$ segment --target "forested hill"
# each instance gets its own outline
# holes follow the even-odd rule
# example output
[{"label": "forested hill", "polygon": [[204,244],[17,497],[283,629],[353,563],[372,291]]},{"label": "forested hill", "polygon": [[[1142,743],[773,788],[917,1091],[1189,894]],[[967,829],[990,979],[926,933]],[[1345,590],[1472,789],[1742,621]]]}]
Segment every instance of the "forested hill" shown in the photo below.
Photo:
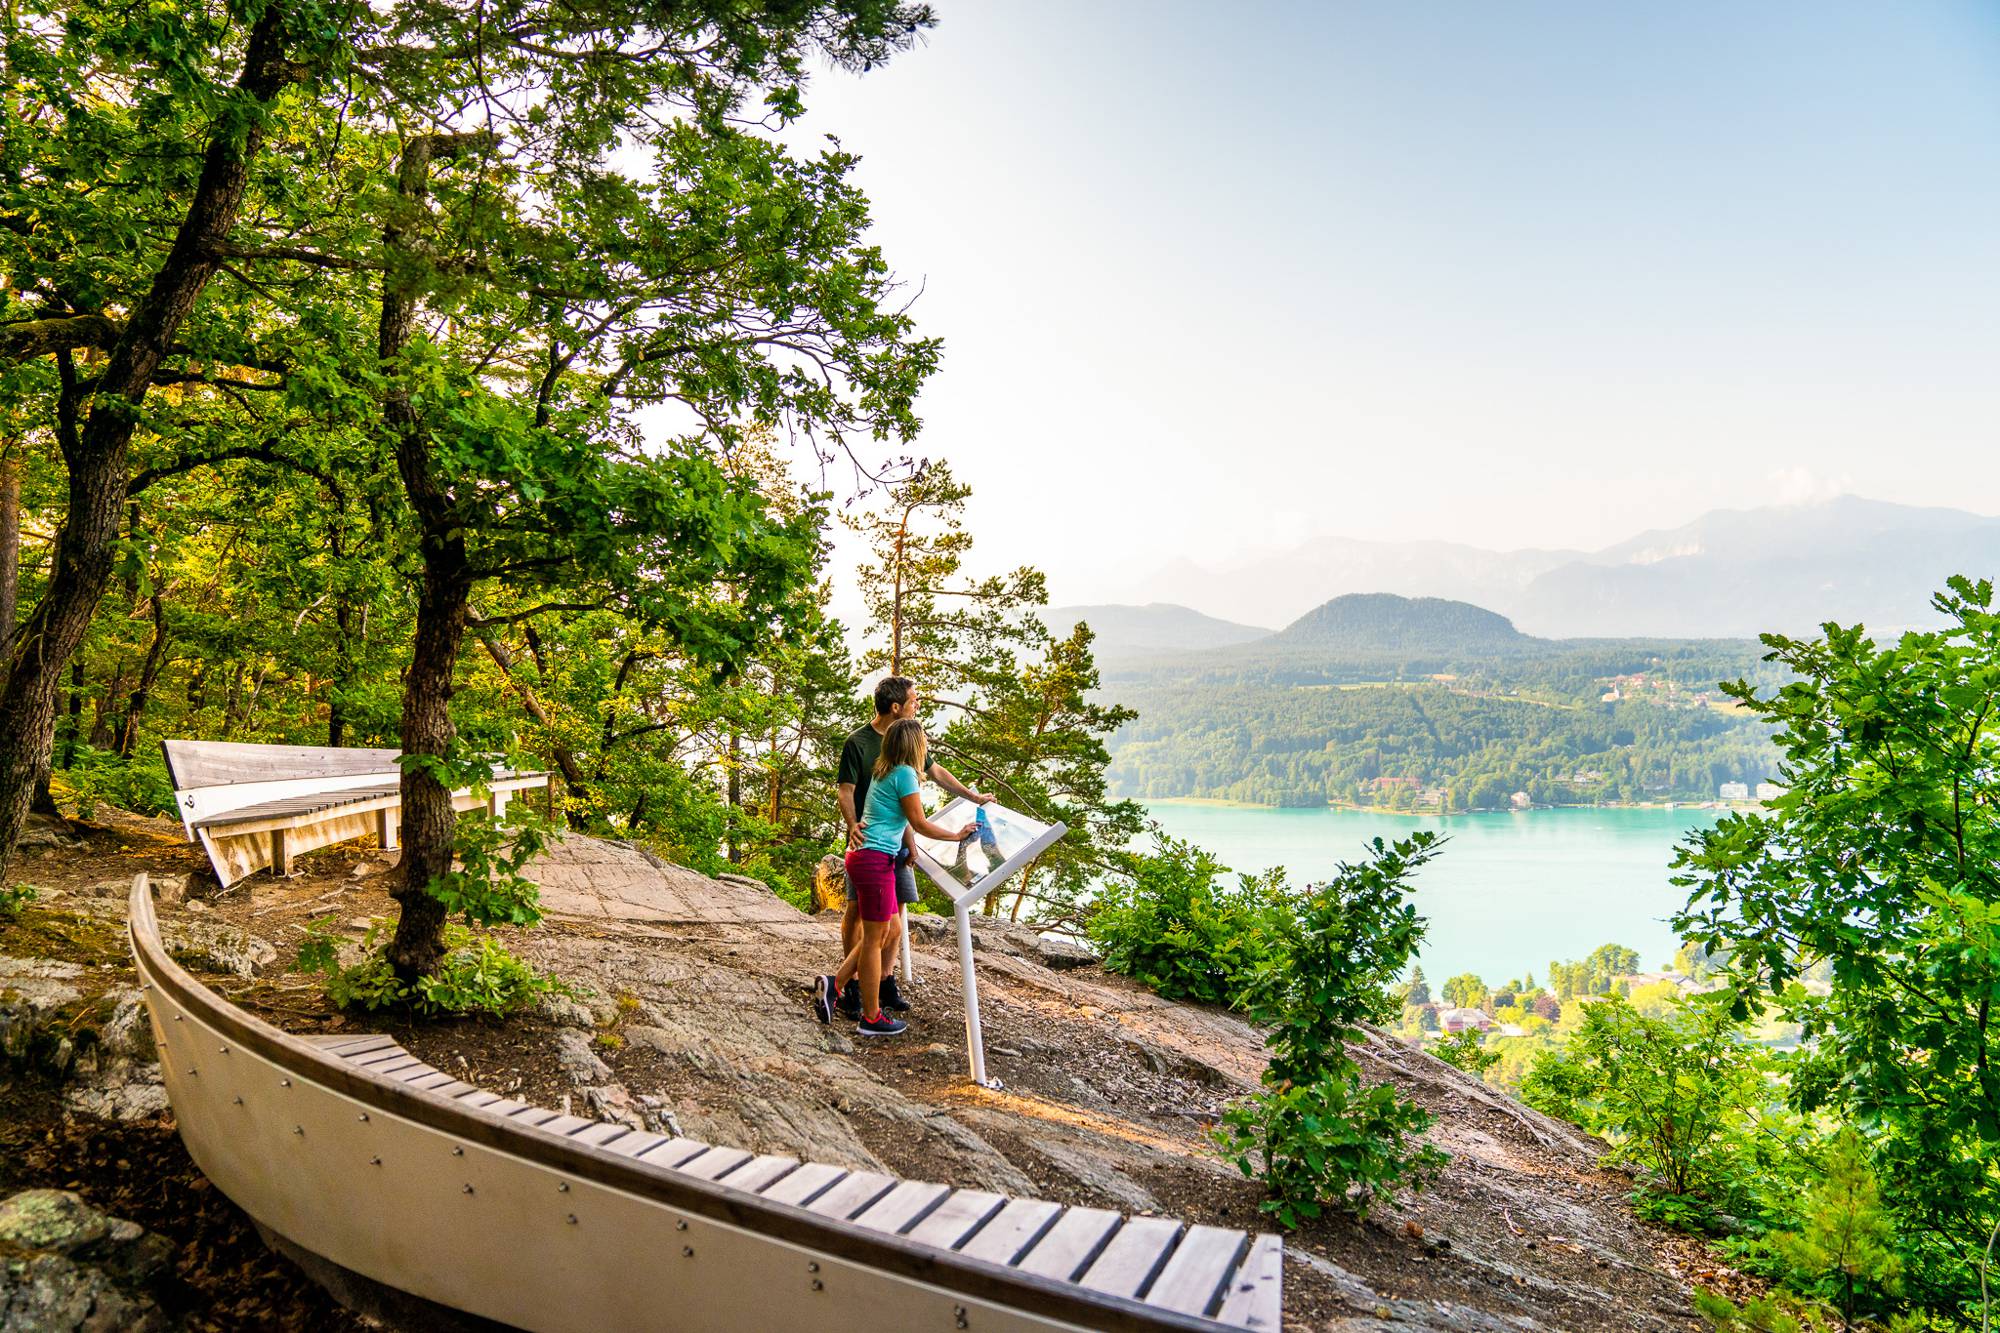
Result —
[{"label": "forested hill", "polygon": [[1716,799],[1722,783],[1776,780],[1776,755],[1759,724],[1724,695],[1717,683],[1741,678],[1776,683],[1759,644],[1746,640],[1551,640],[1521,634],[1506,618],[1466,602],[1358,594],[1334,599],[1268,639],[1106,666],[1104,693],[1140,714],[1113,738],[1111,780],[1118,794],[1147,799],[1202,797],[1272,805],[1363,804],[1396,808],[1460,810],[1505,807],[1518,791],[1537,804]]},{"label": "forested hill", "polygon": [[1270,648],[1282,652],[1304,649],[1348,659],[1407,653],[1426,656],[1514,652],[1538,642],[1518,631],[1507,618],[1468,603],[1437,598],[1407,598],[1390,594],[1351,594],[1332,599],[1291,624],[1271,641]]}]

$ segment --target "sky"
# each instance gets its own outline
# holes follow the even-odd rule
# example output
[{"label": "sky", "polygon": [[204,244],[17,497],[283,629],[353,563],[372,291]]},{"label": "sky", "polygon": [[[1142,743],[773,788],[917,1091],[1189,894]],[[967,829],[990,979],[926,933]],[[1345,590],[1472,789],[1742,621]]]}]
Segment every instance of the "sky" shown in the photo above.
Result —
[{"label": "sky", "polygon": [[874,203],[875,237],[912,294],[921,329],[945,339],[944,365],[923,393],[917,455],[945,459],[975,489],[969,519],[982,567],[1040,566],[1055,604],[1116,600],[1180,556],[1210,565],[1322,535],[1592,549],[1717,508],[1805,502],[1839,493],[2000,514],[2000,5],[1953,0],[1684,0],[1653,6],[1550,0],[1197,5],[1115,0],[936,0],[941,22],[924,44],[866,75],[818,74],[794,143],[833,134],[862,157],[856,179]]}]

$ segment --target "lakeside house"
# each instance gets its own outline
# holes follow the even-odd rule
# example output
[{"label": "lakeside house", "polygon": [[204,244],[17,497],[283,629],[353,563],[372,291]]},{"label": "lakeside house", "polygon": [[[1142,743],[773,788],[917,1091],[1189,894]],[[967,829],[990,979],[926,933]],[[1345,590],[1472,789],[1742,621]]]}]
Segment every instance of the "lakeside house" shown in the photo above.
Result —
[{"label": "lakeside house", "polygon": [[1441,1008],[1437,1014],[1440,1030],[1448,1034],[1454,1034],[1470,1029],[1485,1033],[1493,1030],[1497,1025],[1493,1018],[1479,1008]]},{"label": "lakeside house", "polygon": [[1719,799],[1726,801],[1741,801],[1750,799],[1751,790],[1748,784],[1738,781],[1721,783],[1718,790]]}]

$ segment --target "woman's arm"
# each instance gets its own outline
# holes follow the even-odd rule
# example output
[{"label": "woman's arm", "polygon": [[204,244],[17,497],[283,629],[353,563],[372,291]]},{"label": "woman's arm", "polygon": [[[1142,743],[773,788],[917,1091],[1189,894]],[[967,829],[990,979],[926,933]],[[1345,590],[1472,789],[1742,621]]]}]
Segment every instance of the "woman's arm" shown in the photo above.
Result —
[{"label": "woman's arm", "polygon": [[924,836],[946,842],[956,842],[976,830],[976,824],[970,821],[957,830],[949,830],[931,822],[924,815],[922,800],[920,794],[912,793],[901,798],[901,808],[912,829]]}]

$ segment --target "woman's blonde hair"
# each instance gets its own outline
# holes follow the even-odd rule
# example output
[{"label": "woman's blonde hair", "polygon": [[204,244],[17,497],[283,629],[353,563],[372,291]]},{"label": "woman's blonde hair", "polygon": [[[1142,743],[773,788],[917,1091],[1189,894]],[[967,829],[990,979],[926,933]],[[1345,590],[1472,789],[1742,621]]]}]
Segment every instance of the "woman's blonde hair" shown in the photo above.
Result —
[{"label": "woman's blonde hair", "polygon": [[913,717],[893,722],[884,734],[882,748],[873,768],[873,778],[883,778],[896,767],[907,764],[921,774],[926,766],[927,738],[921,723]]}]

